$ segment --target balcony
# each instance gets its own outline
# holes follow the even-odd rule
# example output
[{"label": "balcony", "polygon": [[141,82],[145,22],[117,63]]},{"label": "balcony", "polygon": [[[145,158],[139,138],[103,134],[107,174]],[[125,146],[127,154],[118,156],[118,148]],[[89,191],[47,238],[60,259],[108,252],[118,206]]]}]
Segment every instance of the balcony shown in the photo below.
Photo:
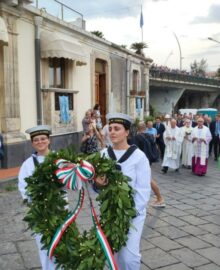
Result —
[{"label": "balcony", "polygon": [[61,20],[79,27],[83,29],[85,29],[85,22],[83,18],[83,14],[73,9],[62,2],[57,0],[33,0],[31,5],[38,9],[43,13],[47,13]]}]

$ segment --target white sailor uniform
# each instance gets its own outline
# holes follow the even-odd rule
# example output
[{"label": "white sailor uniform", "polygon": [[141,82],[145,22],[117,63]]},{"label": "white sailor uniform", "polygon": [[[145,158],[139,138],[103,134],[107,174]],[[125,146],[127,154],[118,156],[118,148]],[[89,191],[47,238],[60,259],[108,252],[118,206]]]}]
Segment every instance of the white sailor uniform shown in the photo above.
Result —
[{"label": "white sailor uniform", "polygon": [[[25,189],[27,185],[25,178],[30,177],[33,173],[35,169],[35,166],[33,158],[34,156],[40,164],[41,163],[45,160],[45,156],[39,156],[35,154],[32,154],[29,158],[25,160],[20,169],[18,177],[18,188],[21,193],[23,199],[29,199],[27,195],[26,196],[26,191]],[[42,270],[55,270],[56,266],[53,260],[50,260],[48,256],[47,255],[47,250],[42,250],[41,239],[41,235],[39,234],[35,234],[35,237],[39,252],[40,259],[42,267]]]},{"label": "white sailor uniform", "polygon": [[[135,207],[137,211],[137,215],[132,221],[132,225],[129,231],[126,246],[122,247],[120,251],[115,255],[116,260],[119,270],[139,270],[141,262],[140,246],[140,242],[144,224],[146,216],[146,209],[150,196],[151,188],[150,184],[151,178],[151,171],[148,160],[143,152],[138,149],[136,149],[131,155],[128,159],[121,163],[120,163],[123,174],[131,178],[131,182],[128,183],[134,189],[134,195]],[[113,150],[115,155],[118,161],[122,157],[126,150]],[[103,149],[101,153],[107,157],[109,157],[107,149]]]}]

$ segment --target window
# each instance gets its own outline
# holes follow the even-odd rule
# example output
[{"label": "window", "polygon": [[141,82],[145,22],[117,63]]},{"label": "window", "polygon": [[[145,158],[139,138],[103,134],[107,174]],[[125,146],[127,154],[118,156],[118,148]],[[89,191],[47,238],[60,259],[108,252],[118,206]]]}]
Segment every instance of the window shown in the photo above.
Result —
[{"label": "window", "polygon": [[55,95],[55,110],[58,111],[60,110],[59,96],[68,96],[69,106],[69,110],[74,110],[73,101],[73,94],[71,93],[64,93],[56,92]]},{"label": "window", "polygon": [[138,83],[139,76],[138,78],[139,74],[138,70],[133,70],[133,76],[132,80],[133,84],[133,89],[132,90],[138,91],[139,89],[138,90],[138,85],[139,81]]},{"label": "window", "polygon": [[[71,93],[67,90],[70,83],[68,80],[68,75],[71,64],[70,60],[63,58],[59,58],[55,57],[53,58],[49,58],[49,88],[59,88],[57,89],[56,89],[54,94],[55,96],[55,110],[57,111],[61,110],[60,105],[60,97],[64,96],[68,97],[68,102],[69,110],[74,110],[74,104],[73,93]],[[60,91],[58,90],[60,87]]]},{"label": "window", "polygon": [[49,58],[49,87],[54,88],[65,88],[65,59],[63,58]]}]

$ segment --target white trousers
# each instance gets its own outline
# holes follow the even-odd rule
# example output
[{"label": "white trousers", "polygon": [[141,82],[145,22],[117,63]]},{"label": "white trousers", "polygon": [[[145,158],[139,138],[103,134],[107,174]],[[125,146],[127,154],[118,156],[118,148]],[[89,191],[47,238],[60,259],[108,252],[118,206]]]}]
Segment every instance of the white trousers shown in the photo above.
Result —
[{"label": "white trousers", "polygon": [[146,212],[144,210],[144,212],[140,214],[132,220],[132,224],[133,226],[129,229],[128,238],[127,243],[126,241],[126,246],[122,247],[120,251],[117,253],[115,255],[116,262],[119,269],[120,270],[139,270],[140,268],[141,262],[140,245],[141,237],[143,229],[146,216]]},{"label": "white trousers", "polygon": [[56,268],[56,266],[53,259],[51,261],[50,259],[47,255],[47,250],[41,250],[42,246],[40,240],[41,242],[41,236],[40,234],[36,234],[35,237],[37,245],[39,252],[40,259],[42,267],[42,270],[55,270]]}]

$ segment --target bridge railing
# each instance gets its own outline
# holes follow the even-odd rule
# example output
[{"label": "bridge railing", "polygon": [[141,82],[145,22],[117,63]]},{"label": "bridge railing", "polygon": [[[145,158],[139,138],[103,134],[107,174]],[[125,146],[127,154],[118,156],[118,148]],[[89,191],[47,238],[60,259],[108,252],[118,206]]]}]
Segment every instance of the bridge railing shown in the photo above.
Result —
[{"label": "bridge railing", "polygon": [[220,86],[220,80],[211,78],[207,78],[205,77],[192,75],[188,74],[172,72],[168,71],[164,71],[157,69],[150,68],[150,74],[151,78],[156,78],[163,79],[171,81],[178,81],[203,84],[211,85],[216,86]]}]

